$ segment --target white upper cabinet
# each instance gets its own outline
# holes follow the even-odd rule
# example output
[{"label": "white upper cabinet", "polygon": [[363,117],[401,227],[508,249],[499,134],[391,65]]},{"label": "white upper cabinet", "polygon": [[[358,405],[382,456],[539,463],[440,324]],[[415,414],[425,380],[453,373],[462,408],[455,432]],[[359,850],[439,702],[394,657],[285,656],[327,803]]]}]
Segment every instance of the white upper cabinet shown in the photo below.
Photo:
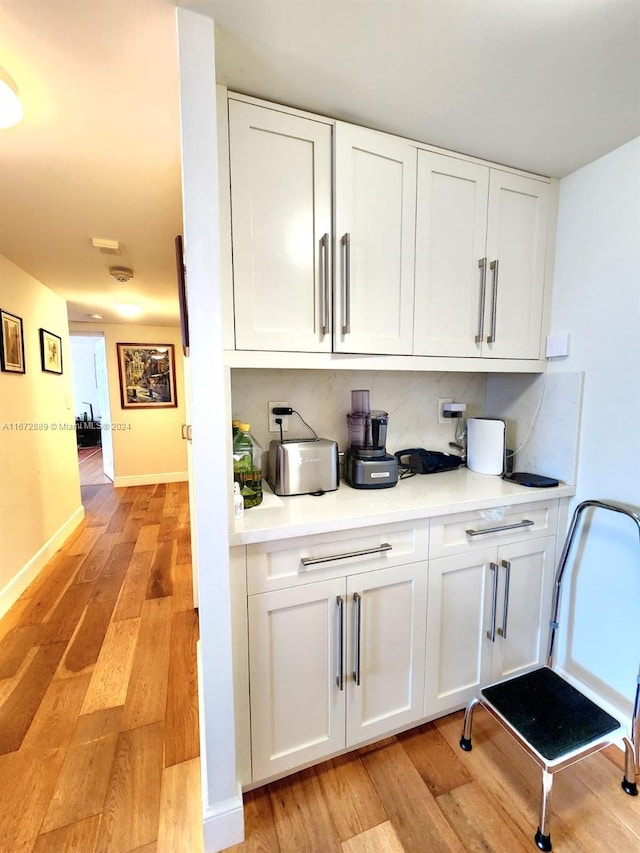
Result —
[{"label": "white upper cabinet", "polygon": [[518,175],[448,156],[420,150],[418,154],[414,351],[416,355],[527,359],[539,359],[541,344],[548,209],[548,184],[543,181]]},{"label": "white upper cabinet", "polygon": [[480,327],[483,270],[479,265],[485,254],[488,194],[489,190],[489,169],[485,166],[421,150],[418,154],[418,178],[416,240],[414,349],[416,354],[434,356],[460,356],[473,357],[481,355],[481,347],[476,341]]},{"label": "white upper cabinet", "polygon": [[403,140],[360,127],[337,123],[335,130],[335,201],[336,209],[335,260],[335,311],[334,352],[407,355],[413,352],[413,300],[416,170],[416,149]]},{"label": "white upper cabinet", "polygon": [[483,361],[485,370],[498,370],[518,361],[540,364],[546,306],[550,303],[544,280],[552,264],[546,253],[552,195],[549,182],[463,157],[431,151],[403,138],[237,96],[229,97],[229,141],[234,343],[236,351],[279,352],[282,366],[289,366],[290,353],[323,354],[329,367],[332,354],[417,356],[401,360],[403,369],[428,369],[430,363],[446,370],[448,358],[464,359],[468,366]]},{"label": "white upper cabinet", "polygon": [[331,352],[332,141],[330,124],[230,99],[229,110],[234,303],[236,349]]},{"label": "white upper cabinet", "polygon": [[487,254],[491,284],[487,283],[487,296],[484,327],[483,355],[495,358],[538,358],[540,354],[545,272],[549,184],[539,180],[491,169],[490,174],[487,238]]}]

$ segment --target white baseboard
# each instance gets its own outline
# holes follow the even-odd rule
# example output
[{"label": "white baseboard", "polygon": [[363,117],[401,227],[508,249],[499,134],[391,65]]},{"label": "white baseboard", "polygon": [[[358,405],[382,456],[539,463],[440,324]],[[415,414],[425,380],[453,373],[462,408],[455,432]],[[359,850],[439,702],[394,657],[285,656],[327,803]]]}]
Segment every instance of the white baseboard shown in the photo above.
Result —
[{"label": "white baseboard", "polygon": [[133,486],[162,484],[160,483],[184,482],[188,480],[188,473],[185,471],[181,472],[171,472],[143,475],[121,476],[116,476],[114,480],[114,487],[119,488]]},{"label": "white baseboard", "polygon": [[85,515],[84,508],[81,504],[61,526],[42,546],[33,556],[0,591],[0,618],[4,615],[52,557],[59,549],[82,521]]},{"label": "white baseboard", "polygon": [[216,853],[229,847],[242,842],[244,838],[244,820],[242,796],[240,792],[238,796],[212,805],[205,809],[203,815],[203,832],[205,853]]}]

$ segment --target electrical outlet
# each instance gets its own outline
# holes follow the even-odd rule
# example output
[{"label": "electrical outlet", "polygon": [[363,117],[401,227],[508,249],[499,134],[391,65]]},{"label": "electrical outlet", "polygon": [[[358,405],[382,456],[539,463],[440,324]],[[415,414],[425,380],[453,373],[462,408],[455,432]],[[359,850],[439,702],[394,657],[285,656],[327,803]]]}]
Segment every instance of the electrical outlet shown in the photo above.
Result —
[{"label": "electrical outlet", "polygon": [[275,418],[278,417],[282,419],[282,431],[287,432],[289,428],[289,416],[282,415],[278,416],[273,414],[273,408],[282,407],[289,407],[289,403],[285,401],[268,402],[268,431],[278,433],[280,432],[280,426],[275,422]]},{"label": "electrical outlet", "polygon": [[438,424],[446,424],[451,422],[451,419],[445,418],[443,414],[443,405],[446,403],[452,403],[454,398],[438,398]]}]

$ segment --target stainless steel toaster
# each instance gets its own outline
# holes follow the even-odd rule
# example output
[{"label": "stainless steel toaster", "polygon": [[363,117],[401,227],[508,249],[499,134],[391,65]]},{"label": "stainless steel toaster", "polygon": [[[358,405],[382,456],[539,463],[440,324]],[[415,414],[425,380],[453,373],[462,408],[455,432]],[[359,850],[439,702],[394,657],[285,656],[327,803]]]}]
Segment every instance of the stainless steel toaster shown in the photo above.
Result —
[{"label": "stainless steel toaster", "polygon": [[269,449],[269,458],[267,482],[276,495],[287,496],[332,491],[337,489],[339,485],[338,446],[336,442],[328,439],[271,441]]}]

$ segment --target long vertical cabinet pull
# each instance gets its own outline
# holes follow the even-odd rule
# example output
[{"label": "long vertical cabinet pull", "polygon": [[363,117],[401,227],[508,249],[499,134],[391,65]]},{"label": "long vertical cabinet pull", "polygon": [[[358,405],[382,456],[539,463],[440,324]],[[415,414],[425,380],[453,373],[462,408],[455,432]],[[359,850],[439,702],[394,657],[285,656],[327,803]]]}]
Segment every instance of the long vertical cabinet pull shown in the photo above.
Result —
[{"label": "long vertical cabinet pull", "polygon": [[490,263],[490,268],[493,273],[492,315],[491,331],[487,339],[487,343],[496,343],[497,309],[498,278],[499,274],[499,260],[496,259]]},{"label": "long vertical cabinet pull", "polygon": [[361,624],[361,595],[355,592],[353,596],[354,604],[354,667],[353,676],[355,684],[358,686],[360,685],[360,646]]},{"label": "long vertical cabinet pull", "polygon": [[336,600],[337,610],[337,667],[336,684],[339,690],[343,692],[344,686],[344,631],[343,600],[341,596],[337,596]]},{"label": "long vertical cabinet pull", "polygon": [[486,285],[487,257],[486,257],[479,260],[478,265],[481,271],[480,286],[479,313],[478,329],[475,338],[475,343],[482,343],[484,334],[484,321],[485,307]]},{"label": "long vertical cabinet pull", "polygon": [[504,597],[503,607],[502,626],[497,632],[505,640],[507,636],[507,622],[508,618],[509,596],[510,578],[511,566],[510,562],[506,560],[502,560],[502,565],[506,572],[505,576]]},{"label": "long vertical cabinet pull", "polygon": [[330,332],[330,276],[329,247],[330,235],[326,232],[320,240],[322,275],[322,334],[325,335]]},{"label": "long vertical cabinet pull", "polygon": [[343,254],[342,276],[343,280],[343,320],[342,333],[346,334],[350,333],[350,315],[351,311],[350,298],[350,233],[345,233],[341,239]]},{"label": "long vertical cabinet pull", "polygon": [[491,642],[495,642],[496,630],[497,606],[498,582],[498,565],[490,561],[490,570],[493,574],[492,589],[490,626],[487,632],[487,637]]}]

